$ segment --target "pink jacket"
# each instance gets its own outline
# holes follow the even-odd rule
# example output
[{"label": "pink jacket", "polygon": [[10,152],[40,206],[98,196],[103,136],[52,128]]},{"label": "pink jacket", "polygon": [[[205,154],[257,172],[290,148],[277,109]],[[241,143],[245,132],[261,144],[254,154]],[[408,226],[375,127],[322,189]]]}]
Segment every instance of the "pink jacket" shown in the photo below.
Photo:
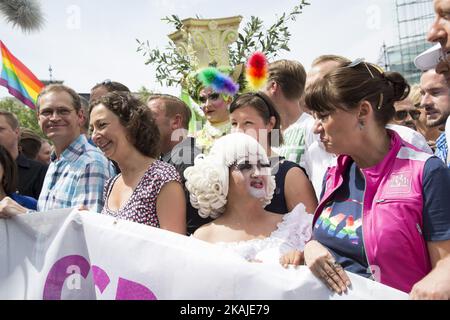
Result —
[{"label": "pink jacket", "polygon": [[[366,182],[366,188],[364,193],[362,222],[364,244],[368,263],[372,272],[373,279],[384,284],[409,293],[415,283],[419,281],[432,270],[427,248],[427,244],[422,235],[423,223],[422,215],[423,211],[423,195],[422,182],[424,164],[432,155],[423,152],[402,140],[396,132],[388,130],[391,137],[391,148],[389,152],[381,162],[375,166],[361,170]],[[336,166],[329,168],[326,178],[326,188],[321,201],[315,213],[313,225],[321,214],[324,207],[332,199],[332,195],[343,184],[343,175],[353,160],[348,156],[342,155],[338,157]]]}]

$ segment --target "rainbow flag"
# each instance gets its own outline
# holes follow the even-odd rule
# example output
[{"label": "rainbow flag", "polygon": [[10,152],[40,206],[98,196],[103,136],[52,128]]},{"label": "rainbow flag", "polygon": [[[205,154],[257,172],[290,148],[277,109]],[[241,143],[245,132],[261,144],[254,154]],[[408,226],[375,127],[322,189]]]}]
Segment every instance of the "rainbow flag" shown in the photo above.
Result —
[{"label": "rainbow flag", "polygon": [[6,87],[11,94],[27,106],[34,110],[38,95],[44,86],[44,84],[36,78],[30,70],[13,55],[0,40],[1,55],[2,57],[2,71],[0,77],[0,85]]}]

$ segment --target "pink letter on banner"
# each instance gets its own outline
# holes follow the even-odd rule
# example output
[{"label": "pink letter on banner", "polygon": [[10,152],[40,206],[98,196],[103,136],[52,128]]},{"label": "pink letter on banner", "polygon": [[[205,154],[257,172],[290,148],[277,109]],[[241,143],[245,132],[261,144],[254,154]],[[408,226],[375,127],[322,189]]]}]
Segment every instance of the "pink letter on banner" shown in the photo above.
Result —
[{"label": "pink letter on banner", "polygon": [[109,284],[110,280],[106,272],[101,268],[97,266],[93,265],[92,267],[92,271],[94,282],[94,283],[99,289],[102,294],[106,288]]},{"label": "pink letter on banner", "polygon": [[72,256],[67,256],[57,261],[52,267],[47,277],[44,289],[43,296],[43,300],[60,300],[63,286],[66,278],[70,276],[67,272],[68,267],[73,266],[77,266],[80,268],[81,276],[86,279],[90,269],[90,265],[88,261],[82,256],[76,255],[70,255]]},{"label": "pink letter on banner", "polygon": [[117,290],[116,295],[116,300],[157,300],[157,298],[151,290],[144,286],[138,283],[128,280],[121,278],[119,278]]}]

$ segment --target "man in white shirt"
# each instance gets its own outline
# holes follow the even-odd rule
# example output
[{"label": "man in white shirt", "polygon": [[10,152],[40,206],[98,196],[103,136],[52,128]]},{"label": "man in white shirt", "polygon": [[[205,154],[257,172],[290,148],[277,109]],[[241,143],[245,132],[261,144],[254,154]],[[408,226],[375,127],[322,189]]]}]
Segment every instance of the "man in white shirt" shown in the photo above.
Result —
[{"label": "man in white shirt", "polygon": [[269,64],[269,76],[268,83],[264,91],[273,101],[276,109],[280,116],[281,122],[281,128],[285,143],[276,150],[280,155],[290,161],[297,163],[301,166],[304,166],[303,156],[306,150],[314,140],[313,128],[314,124],[314,120],[312,116],[302,110],[300,106],[300,102],[304,91],[306,79],[306,73],[304,68],[301,63],[291,60],[279,60]]}]

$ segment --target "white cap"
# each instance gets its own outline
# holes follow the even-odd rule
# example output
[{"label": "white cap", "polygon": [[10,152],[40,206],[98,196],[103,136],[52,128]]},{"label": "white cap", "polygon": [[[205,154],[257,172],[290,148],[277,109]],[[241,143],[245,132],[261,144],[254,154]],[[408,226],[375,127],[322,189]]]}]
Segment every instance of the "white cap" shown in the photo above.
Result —
[{"label": "white cap", "polygon": [[438,43],[420,54],[415,58],[414,63],[417,68],[423,71],[428,71],[426,70],[434,69],[437,65],[442,54],[441,46],[440,43]]}]

